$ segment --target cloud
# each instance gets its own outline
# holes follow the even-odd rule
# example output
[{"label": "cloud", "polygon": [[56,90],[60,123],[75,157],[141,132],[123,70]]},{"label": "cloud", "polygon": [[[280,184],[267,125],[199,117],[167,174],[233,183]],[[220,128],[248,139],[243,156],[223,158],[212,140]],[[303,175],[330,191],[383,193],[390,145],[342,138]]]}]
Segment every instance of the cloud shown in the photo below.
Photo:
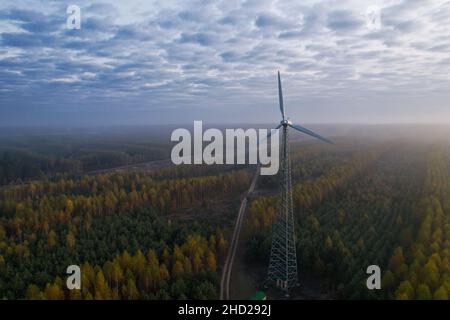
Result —
[{"label": "cloud", "polygon": [[55,40],[52,36],[37,34],[8,33],[2,33],[1,36],[3,46],[12,47],[28,48],[31,47],[51,47],[55,44]]},{"label": "cloud", "polygon": [[336,10],[328,13],[328,19],[327,26],[331,29],[337,31],[345,31],[352,30],[360,28],[365,24],[361,18],[356,18],[353,12],[348,10]]},{"label": "cloud", "polygon": [[[366,5],[358,0],[327,1],[311,0],[300,1],[241,0],[148,2],[139,0],[101,2],[81,0],[82,30],[65,30],[66,12],[61,2],[24,4],[20,1],[5,0],[0,5],[0,106],[0,125],[7,123],[13,109],[42,108],[43,112],[75,111],[88,114],[90,109],[103,110],[106,119],[112,110],[122,110],[133,120],[156,122],[187,120],[186,116],[203,116],[232,121],[238,115],[239,120],[266,121],[276,118],[276,70],[281,70],[285,88],[286,104],[291,116],[311,121],[349,120],[340,115],[354,115],[354,120],[364,120],[364,114],[375,108],[387,108],[379,111],[386,119],[390,117],[388,106],[402,109],[408,117],[408,105],[423,103],[425,115],[427,105],[441,106],[449,102],[450,68],[450,2],[438,0],[380,0],[373,2],[381,8],[382,26],[380,30],[368,30],[365,19]],[[412,98],[411,92],[427,97],[420,101]],[[169,117],[165,108],[174,110]]]},{"label": "cloud", "polygon": [[201,32],[202,33],[182,33],[179,39],[180,43],[195,43],[199,44],[203,46],[208,46],[214,43],[215,39],[216,39],[217,35],[210,34]]},{"label": "cloud", "polygon": [[287,31],[284,31],[279,34],[279,38],[284,39],[288,39],[299,38],[303,35],[303,31],[301,30],[291,30]]},{"label": "cloud", "polygon": [[261,13],[257,18],[255,22],[256,26],[260,28],[265,28],[269,27],[282,28],[289,26],[289,25],[283,18],[271,13]]}]

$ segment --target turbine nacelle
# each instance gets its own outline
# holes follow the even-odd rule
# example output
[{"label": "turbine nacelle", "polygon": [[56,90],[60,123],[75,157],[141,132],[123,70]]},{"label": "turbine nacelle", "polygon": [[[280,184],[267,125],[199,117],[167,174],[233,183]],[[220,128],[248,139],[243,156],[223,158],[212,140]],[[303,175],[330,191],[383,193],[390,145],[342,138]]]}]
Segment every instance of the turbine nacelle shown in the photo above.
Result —
[{"label": "turbine nacelle", "polygon": [[292,125],[292,121],[289,120],[291,119],[284,119],[279,123],[283,126],[286,127]]}]

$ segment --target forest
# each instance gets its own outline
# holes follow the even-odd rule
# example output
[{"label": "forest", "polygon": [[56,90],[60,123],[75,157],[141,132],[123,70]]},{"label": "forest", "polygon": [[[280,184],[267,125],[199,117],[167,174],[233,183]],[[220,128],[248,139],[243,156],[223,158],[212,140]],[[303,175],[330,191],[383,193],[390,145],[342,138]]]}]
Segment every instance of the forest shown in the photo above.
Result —
[{"label": "forest", "polygon": [[[165,147],[161,147],[161,154],[152,152],[113,163],[112,156],[93,165],[70,143],[61,151],[49,146],[55,138],[49,137],[25,151],[12,152],[4,142],[0,154],[0,167],[4,170],[0,190],[0,299],[218,299],[221,272],[240,203],[250,184],[254,171],[252,166],[180,166],[154,170],[125,170],[86,175],[86,168],[96,169],[135,161],[164,158]],[[304,272],[320,278],[321,290],[334,299],[450,299],[450,145],[444,142],[413,142],[407,139],[372,139],[339,138],[335,147],[307,141],[293,141],[291,154],[294,210],[296,222],[296,244],[300,278]],[[279,176],[261,176],[254,195],[250,196],[244,223],[245,234],[244,245],[246,264],[264,270],[268,263],[271,239],[271,226],[276,216],[279,185]],[[67,290],[66,285],[66,267],[73,264],[81,266],[82,290]],[[366,267],[375,264],[382,270],[382,290],[368,290],[366,286]],[[131,142],[116,139],[113,144],[92,140],[101,150],[126,150]],[[92,154],[100,160],[102,151],[92,149]],[[27,162],[40,170],[27,172]],[[23,149],[34,139],[23,141]],[[50,165],[39,157],[52,159]],[[71,157],[65,152],[73,148]]]},{"label": "forest", "polygon": [[[422,145],[418,147],[406,142],[391,144],[384,143],[364,151],[358,150],[344,160],[333,159],[334,166],[328,166],[319,159],[309,164],[302,163],[302,170],[294,165],[293,178],[295,182],[293,194],[296,216],[297,254],[300,272],[309,272],[323,280],[324,290],[339,299],[448,299],[450,292],[450,203],[449,190],[450,149],[448,145]],[[270,249],[270,237],[271,227],[277,208],[277,196],[265,196],[254,199],[250,206],[246,227],[251,236],[247,244],[248,264],[256,260],[266,264]],[[374,264],[380,266],[382,273],[382,290],[368,290],[366,286],[366,267]],[[322,174],[315,175],[319,167]],[[264,181],[270,185],[274,181]]]},{"label": "forest", "polygon": [[67,129],[49,128],[45,129],[35,128],[24,129],[0,128],[0,185],[21,183],[36,180],[40,180],[62,176],[79,176],[98,169],[104,169],[136,163],[168,158],[170,153],[170,146],[161,138],[168,129],[148,128],[130,128],[126,127],[108,128],[101,129],[83,128]]},{"label": "forest", "polygon": [[[229,211],[230,217],[222,217],[217,222],[204,220],[204,216],[213,209],[219,197],[228,197],[228,201],[239,200],[240,195],[248,185],[251,177],[250,173],[241,169],[210,176],[200,176],[195,172],[189,177],[190,170],[177,168],[155,173],[134,173],[97,175],[71,180],[62,179],[4,188],[0,195],[0,295],[8,299],[26,298],[41,299],[81,298],[86,299],[127,299],[146,298],[150,299],[189,298],[204,299],[217,297],[218,265],[226,253],[227,245],[221,220],[233,220],[234,211]],[[70,263],[82,265],[83,289],[74,296],[63,289],[65,270]],[[193,211],[184,218],[172,219],[175,215],[186,210]],[[178,179],[173,178],[174,171],[185,177]]]}]

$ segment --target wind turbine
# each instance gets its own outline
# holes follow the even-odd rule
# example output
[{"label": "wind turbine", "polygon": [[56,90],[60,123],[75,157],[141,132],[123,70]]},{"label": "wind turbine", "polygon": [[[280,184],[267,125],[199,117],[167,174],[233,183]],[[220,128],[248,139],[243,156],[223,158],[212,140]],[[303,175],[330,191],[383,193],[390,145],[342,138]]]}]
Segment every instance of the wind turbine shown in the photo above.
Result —
[{"label": "wind turbine", "polygon": [[286,118],[283,100],[280,72],[278,70],[278,83],[279,103],[282,119],[276,129],[282,128],[281,172],[282,177],[281,184],[281,197],[272,232],[272,242],[268,275],[266,285],[273,284],[285,291],[285,295],[289,297],[289,290],[298,285],[297,270],[297,259],[296,255],[292,192],[291,173],[291,166],[289,154],[289,128],[292,128],[303,133],[328,143],[333,144],[333,142],[306,128],[292,123],[289,118]]}]

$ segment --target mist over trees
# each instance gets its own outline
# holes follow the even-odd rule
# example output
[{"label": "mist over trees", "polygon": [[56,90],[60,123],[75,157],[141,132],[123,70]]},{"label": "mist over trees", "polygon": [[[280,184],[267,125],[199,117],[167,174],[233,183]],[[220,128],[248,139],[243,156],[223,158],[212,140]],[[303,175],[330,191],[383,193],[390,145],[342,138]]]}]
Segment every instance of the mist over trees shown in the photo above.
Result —
[{"label": "mist over trees", "polygon": [[[328,169],[320,160],[304,167],[303,181],[295,183],[293,195],[296,217],[297,253],[300,272],[311,272],[324,281],[325,291],[334,293],[337,298],[380,299],[448,299],[450,291],[450,271],[449,267],[450,253],[450,181],[449,176],[450,150],[448,146],[422,147],[417,150],[399,144],[392,146],[386,144],[372,148],[370,152],[364,151],[355,152],[344,162],[332,160],[336,164]],[[248,260],[266,263],[270,250],[270,236],[271,226],[277,210],[277,197],[269,196],[254,199],[250,205],[246,227],[252,236],[247,245]],[[365,281],[367,277],[366,268],[371,264],[380,265],[382,272],[382,290],[367,290]],[[318,170],[323,173],[319,176],[306,176]],[[328,164],[327,157],[334,157],[327,154],[321,159]]]}]

